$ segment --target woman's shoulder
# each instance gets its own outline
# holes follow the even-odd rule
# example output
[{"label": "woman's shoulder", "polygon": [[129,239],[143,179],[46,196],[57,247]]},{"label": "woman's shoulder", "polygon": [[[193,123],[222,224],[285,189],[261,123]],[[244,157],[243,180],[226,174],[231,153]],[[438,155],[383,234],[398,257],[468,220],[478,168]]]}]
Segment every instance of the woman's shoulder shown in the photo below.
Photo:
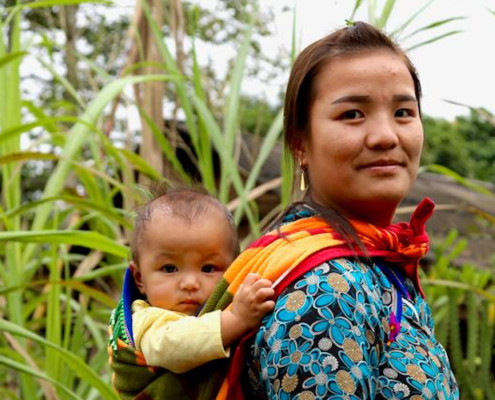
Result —
[{"label": "woman's shoulder", "polygon": [[360,312],[363,316],[367,315],[378,323],[380,310],[383,310],[383,302],[392,297],[390,284],[380,273],[379,268],[372,262],[344,258],[340,258],[327,261],[307,272],[290,283],[282,292],[277,300],[275,312],[284,320],[297,319],[297,315],[303,315],[311,309],[321,309],[329,307],[338,313],[342,312],[350,315],[355,311]]},{"label": "woman's shoulder", "polygon": [[327,285],[336,292],[363,291],[369,294],[377,290],[386,290],[390,288],[390,283],[385,277],[376,263],[371,260],[365,259],[343,258],[336,258],[327,260],[296,279],[293,284],[288,287],[298,288],[305,282],[313,283],[326,286]]}]

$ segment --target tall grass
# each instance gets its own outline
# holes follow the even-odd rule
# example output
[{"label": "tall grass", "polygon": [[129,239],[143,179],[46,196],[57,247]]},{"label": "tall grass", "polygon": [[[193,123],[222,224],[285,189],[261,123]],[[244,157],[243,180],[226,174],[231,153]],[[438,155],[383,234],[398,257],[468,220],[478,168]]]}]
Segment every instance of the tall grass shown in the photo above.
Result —
[{"label": "tall grass", "polygon": [[[119,207],[122,198],[137,200],[134,176],[138,172],[156,180],[163,176],[137,155],[113,144],[102,130],[106,110],[118,96],[125,96],[124,89],[140,83],[156,81],[168,82],[179,98],[193,145],[203,183],[224,202],[231,200],[232,188],[238,199],[234,204],[237,223],[246,216],[254,233],[259,234],[259,219],[252,198],[258,174],[281,133],[281,116],[277,117],[266,136],[259,159],[246,178],[241,178],[236,159],[236,139],[240,132],[239,120],[240,92],[247,55],[250,51],[252,26],[248,25],[230,81],[224,114],[219,118],[210,111],[202,86],[202,71],[196,67],[190,77],[181,73],[167,46],[160,29],[150,15],[147,3],[143,4],[148,21],[158,43],[166,75],[126,76],[111,80],[88,105],[78,102],[82,110],[76,117],[47,115],[43,110],[33,114],[34,104],[24,108],[20,75],[21,64],[32,48],[22,49],[22,9],[28,7],[48,7],[81,4],[85,1],[60,0],[21,4],[9,10],[1,9],[0,32],[0,166],[2,170],[2,188],[0,246],[0,380],[4,382],[1,397],[32,399],[117,399],[110,383],[106,347],[106,324],[115,300],[110,295],[112,286],[120,286],[128,250],[124,232],[131,227],[127,212]],[[55,164],[42,191],[35,201],[27,202],[21,190],[21,175],[23,168],[37,160],[51,161]],[[186,178],[171,144],[151,120],[147,119],[165,155],[179,174]],[[22,135],[37,129],[41,142],[50,143],[50,151],[21,149]],[[218,182],[214,175],[212,148],[220,155],[222,173]],[[77,92],[64,77],[57,76],[58,82],[78,99]],[[122,176],[128,177],[130,184],[122,185]]]},{"label": "tall grass", "polygon": [[492,270],[481,270],[472,265],[465,264],[460,268],[454,265],[457,258],[466,249],[467,243],[466,239],[459,238],[458,231],[452,230],[442,243],[435,250],[435,263],[423,281],[426,288],[426,294],[434,315],[436,337],[444,345],[448,352],[452,366],[461,389],[462,398],[476,400],[480,399],[495,400],[495,381],[493,372],[495,355],[495,277]]}]

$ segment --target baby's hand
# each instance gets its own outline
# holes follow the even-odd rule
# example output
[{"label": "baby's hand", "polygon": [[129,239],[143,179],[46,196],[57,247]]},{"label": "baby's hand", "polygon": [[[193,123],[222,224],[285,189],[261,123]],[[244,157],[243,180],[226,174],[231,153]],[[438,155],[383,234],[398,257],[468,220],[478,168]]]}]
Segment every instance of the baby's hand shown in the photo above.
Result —
[{"label": "baby's hand", "polygon": [[246,277],[243,283],[233,298],[232,313],[245,325],[248,330],[255,328],[259,325],[261,320],[269,311],[273,310],[275,303],[272,299],[275,294],[271,281],[267,279],[262,279],[258,274],[250,273]]}]

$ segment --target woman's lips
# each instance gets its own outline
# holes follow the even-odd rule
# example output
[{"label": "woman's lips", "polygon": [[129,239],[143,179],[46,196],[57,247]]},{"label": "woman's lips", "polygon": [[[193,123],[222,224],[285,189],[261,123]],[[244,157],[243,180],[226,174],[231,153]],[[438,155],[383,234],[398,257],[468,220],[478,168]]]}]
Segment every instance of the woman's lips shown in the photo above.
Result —
[{"label": "woman's lips", "polygon": [[379,173],[387,173],[394,172],[399,169],[404,167],[404,164],[398,161],[394,160],[378,160],[360,165],[359,169]]}]

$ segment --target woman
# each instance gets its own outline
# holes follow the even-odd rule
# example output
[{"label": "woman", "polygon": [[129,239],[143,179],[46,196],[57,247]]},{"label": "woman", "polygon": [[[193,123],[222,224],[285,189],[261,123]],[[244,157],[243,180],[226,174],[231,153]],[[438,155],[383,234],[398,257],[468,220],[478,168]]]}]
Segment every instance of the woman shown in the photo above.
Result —
[{"label": "woman", "polygon": [[[260,329],[248,343],[245,366],[242,375],[242,386],[246,399],[458,399],[459,393],[445,350],[435,339],[431,314],[418,281],[418,261],[428,247],[423,225],[431,213],[431,203],[423,203],[410,224],[390,225],[397,207],[411,187],[417,175],[423,139],[420,102],[421,90],[416,71],[404,52],[384,34],[366,23],[358,22],[323,38],[303,50],[294,64],[287,88],[285,104],[285,142],[301,171],[302,189],[306,191],[303,200],[289,208],[274,227],[282,231],[291,224],[324,219],[336,238],[345,239],[345,246],[353,252],[320,252],[309,269],[307,260],[295,267],[300,273],[287,280],[277,300],[274,312],[266,316]],[[390,237],[391,247],[381,241],[383,237]]]}]

